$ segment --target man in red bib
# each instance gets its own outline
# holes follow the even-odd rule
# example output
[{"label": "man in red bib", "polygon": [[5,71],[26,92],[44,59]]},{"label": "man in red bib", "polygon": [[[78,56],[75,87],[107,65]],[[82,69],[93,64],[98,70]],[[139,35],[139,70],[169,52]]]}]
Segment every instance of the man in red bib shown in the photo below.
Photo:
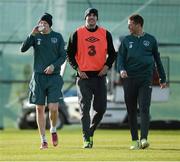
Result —
[{"label": "man in red bib", "polygon": [[[107,102],[107,97],[106,78],[107,70],[110,69],[113,63],[116,58],[116,55],[112,40],[111,34],[105,29],[97,25],[98,13],[97,9],[93,8],[88,8],[85,12],[85,25],[78,28],[71,36],[68,43],[67,52],[67,57],[70,64],[77,72],[77,87],[81,112],[81,118],[83,135],[84,143],[83,148],[92,148],[93,144],[93,138],[94,132],[97,126],[100,122],[106,110]],[[94,116],[91,119],[90,114],[91,105],[95,112]]]}]

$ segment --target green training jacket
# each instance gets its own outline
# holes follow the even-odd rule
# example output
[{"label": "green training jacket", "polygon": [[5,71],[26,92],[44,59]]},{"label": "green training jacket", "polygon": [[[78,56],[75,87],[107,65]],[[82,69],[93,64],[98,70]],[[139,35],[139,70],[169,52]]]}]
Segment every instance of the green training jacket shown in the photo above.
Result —
[{"label": "green training jacket", "polygon": [[41,34],[41,33],[34,35],[29,35],[25,41],[23,43],[21,48],[21,52],[25,52],[32,46],[34,49],[34,72],[40,73],[44,73],[45,68],[50,65],[53,64],[55,69],[54,70],[53,74],[59,74],[60,72],[61,65],[63,64],[66,58],[66,55],[64,47],[65,45],[63,38],[61,34],[53,31],[52,31],[48,34]]},{"label": "green training jacket", "polygon": [[128,75],[128,77],[133,78],[140,77],[144,77],[148,79],[152,79],[153,71],[156,64],[159,75],[161,84],[162,83],[166,82],[166,77],[162,63],[160,58],[160,54],[158,51],[158,47],[156,39],[151,35],[147,33],[143,33],[145,34],[139,37],[133,35],[129,35],[124,38],[121,43],[118,53],[117,68],[119,73],[122,70],[126,70]]}]

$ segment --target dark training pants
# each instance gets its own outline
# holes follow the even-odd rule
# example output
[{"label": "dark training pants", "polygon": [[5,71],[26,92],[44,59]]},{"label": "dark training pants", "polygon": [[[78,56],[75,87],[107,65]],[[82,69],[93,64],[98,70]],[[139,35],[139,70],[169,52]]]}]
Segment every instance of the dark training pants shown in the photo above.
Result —
[{"label": "dark training pants", "polygon": [[[107,94],[106,81],[106,77],[97,77],[86,79],[80,79],[78,76],[77,81],[77,87],[78,91],[79,101],[81,112],[81,118],[82,126],[83,136],[85,140],[89,140],[89,136],[93,136],[95,130],[97,126],[100,122],[103,117],[104,112],[105,113],[107,105]],[[90,111],[91,108],[92,106],[95,111],[95,113],[93,117],[91,122]]]},{"label": "dark training pants", "polygon": [[141,133],[140,135],[140,139],[144,139],[143,138],[147,139],[149,127],[149,118],[150,120],[149,112],[151,100],[152,84],[148,79],[142,78],[127,78],[123,80],[124,96],[127,109],[128,113],[128,119],[131,133],[132,139],[133,140],[137,140],[139,139],[138,134],[137,112],[137,105],[139,105],[140,117],[140,129]]}]

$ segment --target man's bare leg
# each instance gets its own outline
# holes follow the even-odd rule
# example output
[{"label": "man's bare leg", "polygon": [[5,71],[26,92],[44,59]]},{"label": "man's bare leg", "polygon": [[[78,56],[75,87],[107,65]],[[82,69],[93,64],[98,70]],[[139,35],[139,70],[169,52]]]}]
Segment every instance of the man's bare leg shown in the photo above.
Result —
[{"label": "man's bare leg", "polygon": [[49,113],[50,127],[50,132],[52,136],[52,142],[54,146],[57,146],[58,144],[58,139],[57,134],[56,127],[58,116],[58,107],[59,103],[49,103],[48,105],[49,109]]},{"label": "man's bare leg", "polygon": [[41,145],[40,149],[44,149],[48,147],[47,144],[47,140],[45,134],[46,119],[45,118],[45,106],[43,105],[36,105],[36,120],[38,127],[41,140]]}]

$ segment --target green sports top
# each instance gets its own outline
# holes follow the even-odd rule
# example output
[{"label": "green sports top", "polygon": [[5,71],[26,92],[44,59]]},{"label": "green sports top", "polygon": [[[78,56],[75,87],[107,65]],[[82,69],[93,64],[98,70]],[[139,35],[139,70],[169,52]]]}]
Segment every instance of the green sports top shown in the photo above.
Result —
[{"label": "green sports top", "polygon": [[34,72],[40,73],[44,73],[45,68],[52,64],[53,66],[54,64],[54,70],[53,74],[59,74],[60,72],[61,65],[63,64],[66,58],[66,55],[64,47],[65,44],[63,38],[61,34],[53,31],[49,32],[51,33],[45,34],[41,34],[41,33],[34,35],[29,35],[22,45],[21,50],[23,52],[27,51],[31,46],[34,48]]},{"label": "green sports top", "polygon": [[138,37],[133,35],[129,35],[124,38],[121,43],[118,53],[117,67],[119,72],[122,70],[126,70],[129,77],[133,78],[138,77],[145,77],[148,79],[152,79],[153,71],[153,70],[156,64],[159,75],[161,84],[162,83],[166,82],[166,77],[162,63],[160,58],[160,54],[158,51],[158,47],[156,39],[151,35],[147,33],[142,34],[144,35]]}]

